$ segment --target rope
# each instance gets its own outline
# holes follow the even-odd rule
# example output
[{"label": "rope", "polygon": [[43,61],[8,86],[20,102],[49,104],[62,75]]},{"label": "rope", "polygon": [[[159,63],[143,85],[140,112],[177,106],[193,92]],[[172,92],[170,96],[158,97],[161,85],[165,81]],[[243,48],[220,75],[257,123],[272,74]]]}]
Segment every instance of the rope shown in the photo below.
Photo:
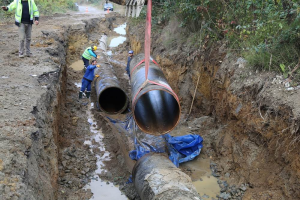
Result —
[{"label": "rope", "polygon": [[152,0],[148,0],[147,7],[146,25],[145,38],[145,71],[145,75],[146,81],[148,78],[148,73],[150,61],[150,56],[151,38],[151,24],[152,6]]},{"label": "rope", "polygon": [[165,88],[169,90],[175,97],[178,102],[179,102],[179,99],[175,92],[169,86],[153,81],[148,79],[148,75],[150,62],[151,61],[156,65],[159,67],[160,67],[156,61],[152,58],[150,57],[151,41],[151,25],[152,5],[152,0],[148,0],[147,7],[146,25],[145,38],[145,45],[144,50],[145,54],[145,58],[142,60],[131,70],[130,74],[132,77],[132,74],[136,68],[140,65],[145,62],[145,80],[143,84],[141,86],[139,90],[134,97],[132,103],[135,102],[137,96],[141,91],[144,88],[149,84],[152,84],[160,86]]},{"label": "rope", "polygon": [[132,76],[133,71],[140,65],[144,62],[145,62],[145,59],[142,60],[131,70],[130,75]]}]

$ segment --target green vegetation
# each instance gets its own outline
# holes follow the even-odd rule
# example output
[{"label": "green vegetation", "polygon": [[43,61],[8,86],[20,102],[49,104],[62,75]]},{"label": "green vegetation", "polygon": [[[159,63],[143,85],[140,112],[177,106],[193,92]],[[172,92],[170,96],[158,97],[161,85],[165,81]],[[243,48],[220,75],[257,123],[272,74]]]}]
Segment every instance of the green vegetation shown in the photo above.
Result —
[{"label": "green vegetation", "polygon": [[44,15],[52,14],[53,13],[58,12],[63,12],[67,10],[68,9],[74,10],[75,8],[75,2],[78,2],[75,0],[35,0],[35,2],[37,5],[39,9],[40,13],[41,13]]},{"label": "green vegetation", "polygon": [[[203,38],[208,36],[214,40],[218,40],[225,39],[229,44],[229,48],[239,53],[247,59],[249,65],[261,70],[271,70],[284,73],[285,75],[292,71],[299,61],[300,55],[300,4],[299,0],[243,0],[239,1],[233,0],[153,0],[153,29],[165,25],[169,20],[175,16],[180,20],[180,26],[186,29],[187,38],[193,38],[189,39],[195,47],[199,47]],[[145,19],[146,11],[145,7],[140,16],[137,20]],[[293,74],[300,77],[299,69]],[[281,66],[285,66],[283,71]]]}]

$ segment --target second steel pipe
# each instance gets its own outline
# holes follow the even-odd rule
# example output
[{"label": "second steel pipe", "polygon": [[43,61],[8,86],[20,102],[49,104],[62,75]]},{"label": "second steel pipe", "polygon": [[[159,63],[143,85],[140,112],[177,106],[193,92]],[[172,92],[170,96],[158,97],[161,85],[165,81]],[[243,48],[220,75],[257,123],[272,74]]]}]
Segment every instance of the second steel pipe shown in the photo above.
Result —
[{"label": "second steel pipe", "polygon": [[151,84],[145,84],[145,64],[143,63],[136,67],[137,64],[141,62],[144,58],[144,54],[138,54],[132,58],[130,64],[131,78],[132,100],[132,107],[133,115],[137,125],[143,132],[154,135],[161,135],[170,132],[178,124],[180,117],[180,104],[175,93],[171,89],[160,67],[151,62],[150,63],[148,74],[148,79],[155,82],[159,83],[161,85]]},{"label": "second steel pipe", "polygon": [[103,35],[100,40],[99,49],[101,53],[97,53],[100,55],[100,69],[95,70],[95,74],[99,75],[95,82],[95,86],[97,95],[98,104],[101,110],[108,114],[116,114],[124,112],[128,106],[128,98],[124,90],[120,86],[120,84],[115,74],[113,67],[107,60],[105,52],[106,52],[106,46],[107,36]]}]

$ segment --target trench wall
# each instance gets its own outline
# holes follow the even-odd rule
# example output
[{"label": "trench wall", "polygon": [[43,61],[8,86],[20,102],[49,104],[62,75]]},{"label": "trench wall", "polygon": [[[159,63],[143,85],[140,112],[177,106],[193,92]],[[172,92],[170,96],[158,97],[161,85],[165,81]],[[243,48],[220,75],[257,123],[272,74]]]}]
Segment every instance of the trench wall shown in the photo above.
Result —
[{"label": "trench wall", "polygon": [[[61,126],[63,122],[61,108],[66,102],[67,66],[69,58],[66,56],[76,56],[80,58],[80,55],[72,54],[72,48],[71,43],[75,43],[74,39],[80,38],[83,45],[86,41],[90,32],[101,22],[101,18],[88,19],[71,25],[62,25],[59,29],[43,31],[42,42],[34,44],[41,52],[42,57],[49,57],[41,61],[45,65],[52,65],[55,70],[51,71],[45,72],[37,77],[37,82],[39,87],[43,86],[47,89],[37,100],[30,114],[32,117],[32,122],[28,122],[30,126],[30,134],[25,136],[25,139],[18,141],[13,141],[22,145],[16,145],[22,149],[15,148],[15,152],[20,155],[17,162],[0,159],[0,175],[5,178],[0,180],[0,199],[57,199],[57,195],[59,172],[58,166],[59,158],[59,136],[62,131]],[[7,146],[7,156],[11,149],[9,144],[3,144]],[[75,52],[83,51],[84,46],[83,48]]]},{"label": "trench wall", "polygon": [[[172,21],[161,30],[153,33],[152,42],[152,54],[163,70],[171,86],[179,96],[183,110],[182,123],[187,118],[196,86],[199,77],[194,104],[189,119],[204,116],[212,116],[215,125],[211,129],[211,133],[196,132],[204,137],[205,151],[209,151],[214,159],[219,165],[219,171],[221,175],[230,174],[230,178],[234,184],[248,183],[251,187],[245,194],[244,199],[296,199],[300,197],[299,187],[300,170],[299,147],[299,112],[296,93],[288,93],[279,85],[271,84],[276,74],[268,72],[257,72],[248,67],[242,58],[226,51],[226,42],[211,42],[206,36],[201,49],[192,48],[181,42],[183,38],[176,22]],[[143,24],[130,24],[127,31],[131,46],[136,54],[143,51]],[[168,35],[171,31],[175,34]],[[165,41],[173,42],[171,44]]]}]

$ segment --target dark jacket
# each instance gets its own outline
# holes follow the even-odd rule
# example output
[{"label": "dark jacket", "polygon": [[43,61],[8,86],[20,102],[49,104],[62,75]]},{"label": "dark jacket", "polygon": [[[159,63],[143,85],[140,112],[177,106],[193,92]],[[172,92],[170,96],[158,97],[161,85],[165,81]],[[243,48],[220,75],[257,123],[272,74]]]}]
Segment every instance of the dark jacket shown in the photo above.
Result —
[{"label": "dark jacket", "polygon": [[96,67],[96,65],[89,65],[87,68],[83,78],[87,80],[92,82],[94,78],[94,71]]},{"label": "dark jacket", "polygon": [[127,63],[126,71],[129,77],[130,77],[130,64],[131,58],[129,55]]}]

